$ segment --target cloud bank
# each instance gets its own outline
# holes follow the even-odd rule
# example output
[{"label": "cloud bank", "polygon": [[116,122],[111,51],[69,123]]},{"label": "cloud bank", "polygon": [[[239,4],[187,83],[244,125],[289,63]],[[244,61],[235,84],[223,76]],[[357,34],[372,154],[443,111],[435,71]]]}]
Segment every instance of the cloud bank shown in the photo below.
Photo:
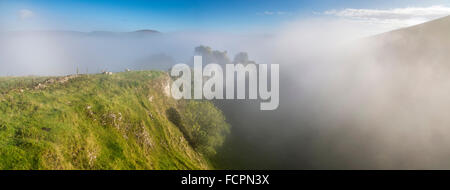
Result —
[{"label": "cloud bank", "polygon": [[450,15],[450,7],[443,6],[439,5],[427,7],[408,7],[404,8],[384,9],[357,9],[349,8],[341,10],[330,10],[323,12],[323,15],[334,16],[355,21],[378,25],[388,25],[393,28],[405,27],[426,22],[431,20]]}]

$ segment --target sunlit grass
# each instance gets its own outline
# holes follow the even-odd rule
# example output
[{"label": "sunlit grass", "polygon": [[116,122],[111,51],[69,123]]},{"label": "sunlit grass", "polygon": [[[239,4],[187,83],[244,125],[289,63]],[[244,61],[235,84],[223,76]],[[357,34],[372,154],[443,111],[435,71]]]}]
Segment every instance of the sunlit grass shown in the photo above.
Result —
[{"label": "sunlit grass", "polygon": [[[105,75],[101,74],[89,75],[80,75],[65,82],[57,82],[63,78],[51,77],[6,77],[0,78],[0,169],[205,169],[210,168],[207,158],[190,146],[183,136],[178,127],[167,119],[166,110],[176,108],[182,113],[189,108],[189,101],[177,101],[163,94],[164,84],[168,78],[165,72],[149,71],[133,71]],[[220,116],[218,123],[225,123],[222,115],[211,103],[198,101],[196,105],[203,104]],[[194,119],[182,114],[187,123],[194,123]],[[46,86],[42,88],[35,88],[40,83]],[[53,78],[54,82],[45,82]]]}]

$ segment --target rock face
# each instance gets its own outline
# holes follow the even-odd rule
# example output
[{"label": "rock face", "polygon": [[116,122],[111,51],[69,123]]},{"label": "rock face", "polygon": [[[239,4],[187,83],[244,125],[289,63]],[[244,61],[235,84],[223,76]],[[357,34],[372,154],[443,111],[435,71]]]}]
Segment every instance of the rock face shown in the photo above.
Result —
[{"label": "rock face", "polygon": [[170,97],[171,95],[171,80],[169,80],[171,79],[167,80],[165,84],[163,90],[164,88],[164,93],[165,95]]},{"label": "rock face", "polygon": [[164,95],[168,97],[172,97],[171,94],[171,90],[172,78],[168,75],[170,74],[166,73],[165,74],[162,78],[158,83],[159,83],[158,85],[159,87],[162,91]]}]

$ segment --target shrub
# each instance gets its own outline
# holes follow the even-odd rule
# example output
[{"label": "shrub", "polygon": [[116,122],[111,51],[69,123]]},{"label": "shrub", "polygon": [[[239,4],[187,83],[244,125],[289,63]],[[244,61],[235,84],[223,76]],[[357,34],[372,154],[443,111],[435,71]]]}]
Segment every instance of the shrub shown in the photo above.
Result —
[{"label": "shrub", "polygon": [[225,118],[220,110],[216,109],[212,103],[208,101],[197,101],[191,100],[184,103],[184,112],[180,115],[184,124],[180,125],[183,127],[182,131],[185,130],[187,135],[195,149],[209,156],[212,156],[216,154],[216,149],[222,145],[224,141],[226,136],[229,132],[230,126],[226,123]]}]

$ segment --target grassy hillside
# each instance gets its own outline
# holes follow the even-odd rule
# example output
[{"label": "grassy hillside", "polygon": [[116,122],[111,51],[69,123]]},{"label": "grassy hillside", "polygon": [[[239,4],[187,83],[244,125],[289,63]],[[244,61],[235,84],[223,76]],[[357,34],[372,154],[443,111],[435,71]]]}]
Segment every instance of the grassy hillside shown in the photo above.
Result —
[{"label": "grassy hillside", "polygon": [[133,71],[106,75],[102,74],[59,77],[5,77],[0,79],[0,169],[212,169],[207,157],[215,154],[214,149],[221,145],[229,127],[220,111],[216,109],[212,103],[205,101],[176,101],[167,95],[169,77],[164,72],[150,71]]}]

